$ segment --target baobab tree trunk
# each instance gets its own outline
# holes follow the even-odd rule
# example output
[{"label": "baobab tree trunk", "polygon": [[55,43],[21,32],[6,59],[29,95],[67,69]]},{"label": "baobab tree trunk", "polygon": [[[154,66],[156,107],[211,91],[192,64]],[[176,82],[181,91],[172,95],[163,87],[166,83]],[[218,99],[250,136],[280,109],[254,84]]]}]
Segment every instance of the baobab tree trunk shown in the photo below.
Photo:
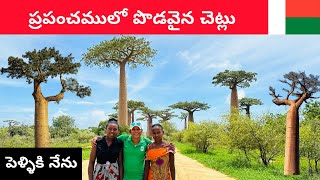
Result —
[{"label": "baobab tree trunk", "polygon": [[48,102],[43,96],[41,92],[40,83],[34,82],[34,90],[33,95],[35,103],[35,113],[34,117],[35,125],[34,129],[35,141],[35,147],[38,148],[44,148],[49,146],[49,135],[48,116]]},{"label": "baobab tree trunk", "polygon": [[295,103],[291,103],[289,109],[287,113],[286,122],[286,135],[285,154],[284,175],[295,175],[300,174],[299,165],[299,117],[298,113],[299,107],[297,107]]},{"label": "baobab tree trunk", "polygon": [[49,135],[48,116],[48,101],[44,98],[38,101],[35,101],[35,143],[35,147],[37,148],[41,148],[48,147],[49,145]]},{"label": "baobab tree trunk", "polygon": [[119,124],[122,125],[127,125],[128,121],[127,119],[128,117],[127,112],[128,114],[127,99],[127,93],[126,78],[125,63],[120,63],[120,76],[119,99],[119,105],[118,114]]},{"label": "baobab tree trunk", "polygon": [[129,122],[127,122],[129,126],[131,123],[131,113],[132,112],[128,111],[128,119],[126,120]]},{"label": "baobab tree trunk", "polygon": [[132,122],[136,121],[134,119],[134,111],[132,111],[131,118],[132,118],[131,122]]},{"label": "baobab tree trunk", "polygon": [[187,129],[187,118],[185,118],[184,121],[184,129]]},{"label": "baobab tree trunk", "polygon": [[250,119],[250,106],[247,106],[245,110],[246,110],[246,114],[249,119]]},{"label": "baobab tree trunk", "polygon": [[237,86],[235,85],[233,85],[231,89],[230,106],[231,104],[230,108],[230,112],[233,113],[238,113],[238,101]]},{"label": "baobab tree trunk", "polygon": [[147,126],[147,134],[150,136],[152,136],[152,131],[151,133],[152,125],[152,117],[148,117]]},{"label": "baobab tree trunk", "polygon": [[188,122],[194,122],[193,113],[192,111],[187,112],[189,113],[188,118]]}]

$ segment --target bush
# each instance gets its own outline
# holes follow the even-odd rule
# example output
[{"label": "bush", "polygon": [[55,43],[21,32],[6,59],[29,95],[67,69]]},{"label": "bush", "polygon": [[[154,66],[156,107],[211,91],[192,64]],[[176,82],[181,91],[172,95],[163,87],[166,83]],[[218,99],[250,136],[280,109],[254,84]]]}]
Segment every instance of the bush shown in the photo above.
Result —
[{"label": "bush", "polygon": [[211,146],[215,145],[216,139],[219,135],[219,126],[217,123],[213,122],[206,122],[204,121],[197,124],[195,123],[189,123],[189,128],[185,132],[183,137],[183,141],[188,142],[195,146],[197,150],[202,152],[207,153],[208,151],[209,146]]},{"label": "bush", "polygon": [[95,135],[94,133],[89,130],[77,130],[69,136],[72,137],[70,138],[77,140],[78,143],[85,143],[90,142],[90,141]]},{"label": "bush", "polygon": [[183,135],[184,131],[180,131],[173,133],[172,136],[175,141],[182,142],[183,138]]},{"label": "bush", "polygon": [[79,148],[83,146],[77,141],[79,140],[75,139],[74,139],[70,137],[64,137],[62,138],[51,138],[50,141],[50,147],[56,147],[60,148],[67,147],[79,147]]}]

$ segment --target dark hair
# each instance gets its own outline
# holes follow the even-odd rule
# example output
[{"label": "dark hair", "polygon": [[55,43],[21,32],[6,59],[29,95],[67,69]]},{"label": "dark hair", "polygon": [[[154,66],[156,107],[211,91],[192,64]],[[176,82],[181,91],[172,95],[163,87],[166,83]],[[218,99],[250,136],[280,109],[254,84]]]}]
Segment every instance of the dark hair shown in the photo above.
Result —
[{"label": "dark hair", "polygon": [[152,128],[157,126],[161,128],[162,132],[163,130],[163,128],[161,124],[154,124],[153,123]]},{"label": "dark hair", "polygon": [[112,123],[117,125],[119,128],[118,120],[114,118],[110,118],[108,121],[108,122],[106,126],[107,129],[108,125]]}]

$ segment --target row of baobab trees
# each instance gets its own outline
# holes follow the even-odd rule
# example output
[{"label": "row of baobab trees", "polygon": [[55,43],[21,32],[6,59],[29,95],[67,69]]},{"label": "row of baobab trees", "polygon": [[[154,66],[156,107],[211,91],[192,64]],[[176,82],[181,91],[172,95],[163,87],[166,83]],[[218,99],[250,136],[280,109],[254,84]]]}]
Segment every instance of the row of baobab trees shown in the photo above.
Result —
[{"label": "row of baobab trees", "polygon": [[[194,101],[190,102],[186,101],[173,104],[168,106],[168,108],[161,110],[153,110],[146,106],[144,102],[132,100],[128,100],[127,104],[128,108],[128,116],[127,121],[125,125],[128,125],[136,120],[147,120],[147,134],[151,136],[151,127],[155,119],[159,119],[159,122],[165,122],[171,120],[175,117],[177,117],[183,121],[184,125],[184,129],[188,128],[188,122],[194,122],[194,113],[197,111],[206,111],[211,107],[207,103]],[[247,116],[250,118],[250,107],[254,105],[262,105],[261,100],[253,98],[247,98],[245,97],[239,100],[239,108],[245,111]],[[109,115],[110,118],[114,118],[118,119],[118,103],[112,108],[117,111]],[[183,110],[180,115],[174,114],[173,109],[178,109]],[[142,117],[135,119],[135,112],[138,111],[141,113]]]},{"label": "row of baobab trees", "polygon": [[[48,105],[51,101],[59,103],[64,97],[64,92],[69,91],[74,93],[81,98],[91,95],[91,87],[80,85],[76,79],[67,77],[70,74],[77,74],[81,64],[74,61],[72,54],[64,56],[57,50],[53,47],[49,48],[46,47],[40,50],[36,50],[28,51],[20,57],[16,57],[12,56],[8,57],[8,67],[1,67],[1,74],[7,74],[7,78],[24,78],[28,84],[33,84],[33,91],[32,95],[35,103],[35,113],[34,118],[35,124],[35,148],[49,147]],[[84,64],[92,67],[97,66],[101,68],[114,66],[120,68],[119,88],[118,115],[119,123],[123,125],[128,123],[128,109],[127,96],[126,73],[126,67],[133,69],[139,65],[146,66],[152,66],[152,61],[155,56],[157,51],[151,47],[151,42],[143,38],[138,38],[134,36],[120,36],[115,37],[110,40],[103,41],[98,44],[88,48],[87,52],[82,55],[82,60]],[[282,89],[288,94],[282,99],[280,99],[281,95],[277,94],[274,88],[270,87],[270,95],[275,99],[271,100],[277,105],[290,105],[287,115],[286,137],[285,160],[284,174],[287,175],[299,174],[299,109],[303,102],[311,98],[316,98],[312,95],[319,91],[319,76],[311,75],[307,75],[303,72],[291,72],[285,74],[282,83],[289,85],[288,89]],[[238,108],[239,104],[238,99],[237,88],[244,88],[249,87],[251,82],[256,81],[256,73],[241,71],[232,71],[226,70],[213,77],[212,84],[225,86],[231,89],[231,113],[238,113]],[[49,78],[54,78],[59,77],[61,87],[55,95],[45,96],[42,93],[41,85],[47,82]],[[189,121],[193,120],[193,113],[189,113],[188,116]],[[291,99],[289,97],[296,97]]]}]

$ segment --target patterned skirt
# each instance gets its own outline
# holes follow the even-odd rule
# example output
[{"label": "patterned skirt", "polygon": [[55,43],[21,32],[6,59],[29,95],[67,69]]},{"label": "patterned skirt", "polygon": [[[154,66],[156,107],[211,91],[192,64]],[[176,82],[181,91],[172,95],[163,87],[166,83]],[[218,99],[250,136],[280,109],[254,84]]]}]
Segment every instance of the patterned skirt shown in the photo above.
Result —
[{"label": "patterned skirt", "polygon": [[110,163],[108,160],[106,164],[102,164],[96,163],[96,164],[93,175],[93,179],[96,180],[118,180],[119,174],[119,170],[117,161],[116,163]]}]

